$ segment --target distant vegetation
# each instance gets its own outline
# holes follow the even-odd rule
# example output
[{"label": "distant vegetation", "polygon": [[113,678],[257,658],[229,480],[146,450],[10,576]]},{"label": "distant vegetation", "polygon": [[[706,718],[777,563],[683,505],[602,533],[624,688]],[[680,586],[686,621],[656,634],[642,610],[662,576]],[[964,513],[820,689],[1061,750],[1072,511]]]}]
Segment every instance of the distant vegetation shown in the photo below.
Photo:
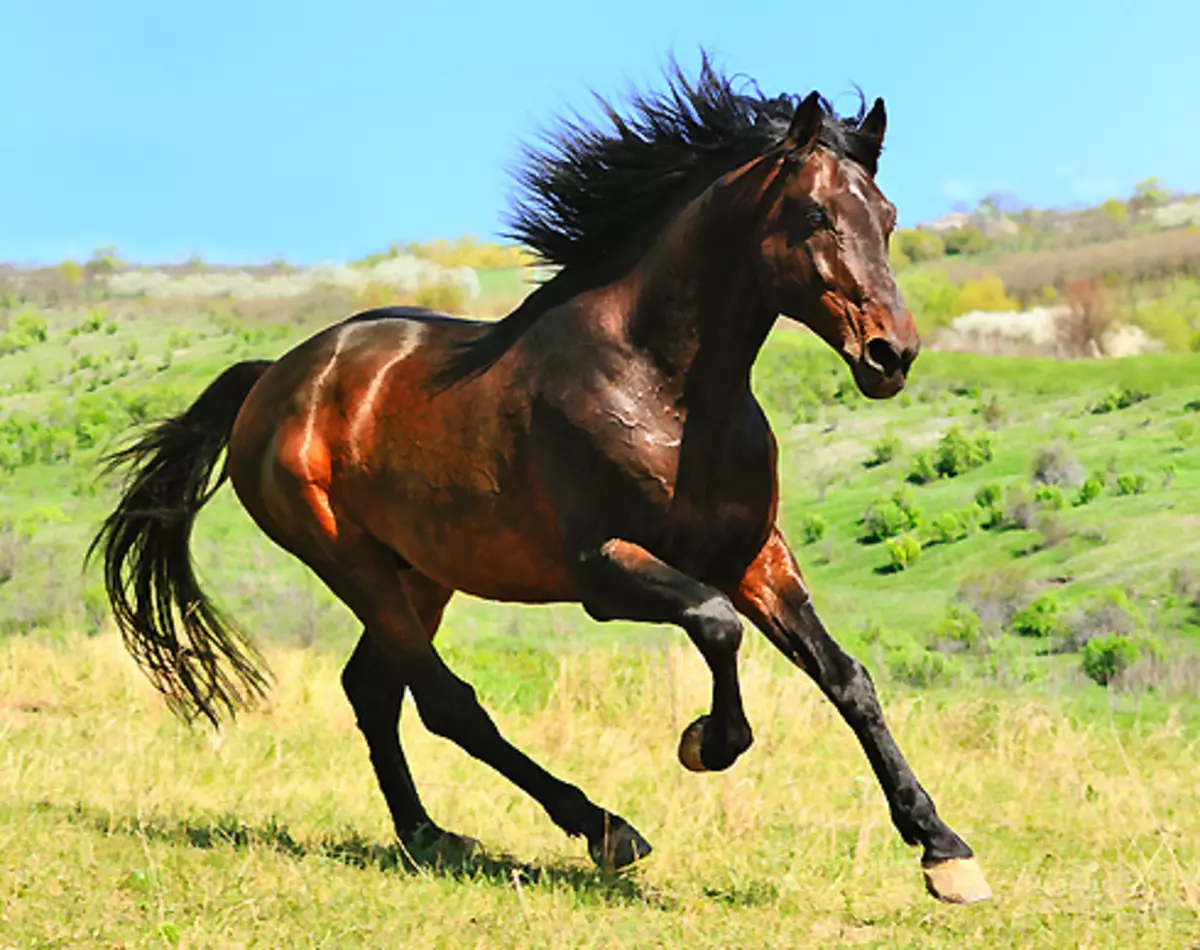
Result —
[{"label": "distant vegetation", "polygon": [[974,210],[965,209],[916,229],[900,230],[892,237],[891,254],[903,290],[921,329],[928,335],[948,326],[955,317],[973,311],[1009,311],[1040,306],[1060,306],[1069,312],[1059,341],[1066,355],[1083,355],[1108,332],[1123,324],[1138,327],[1168,352],[1200,351],[1200,196],[1174,195],[1158,179],[1146,179],[1129,200],[1111,199],[1097,206],[1076,211],[1048,211],[1023,207],[1012,195],[997,194],[984,199]]}]

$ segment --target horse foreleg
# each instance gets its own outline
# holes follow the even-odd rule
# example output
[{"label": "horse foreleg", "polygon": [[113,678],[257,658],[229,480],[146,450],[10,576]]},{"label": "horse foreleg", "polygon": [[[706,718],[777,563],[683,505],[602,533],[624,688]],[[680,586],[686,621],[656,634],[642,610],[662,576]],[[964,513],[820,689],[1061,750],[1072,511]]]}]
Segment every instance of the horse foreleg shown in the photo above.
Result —
[{"label": "horse foreleg", "polygon": [[871,678],[861,663],[846,653],[829,634],[816,613],[792,553],[777,529],[745,574],[735,595],[736,605],[780,651],[809,674],[855,732],[885,794],[894,824],[907,843],[924,846],[923,863],[927,887],[934,896],[950,902],[969,903],[990,897],[990,891],[967,844],[942,821],[929,794],[922,787],[902,755],[885,722]]},{"label": "horse foreleg", "polygon": [[672,623],[684,629],[707,662],[714,680],[711,712],[689,725],[682,735],[678,752],[681,763],[692,771],[725,770],[752,744],[752,733],[744,712],[737,671],[737,653],[741,642],[742,624],[730,599],[720,591],[673,568],[632,542],[614,539],[578,559],[575,572],[585,609],[598,620],[621,619]]}]

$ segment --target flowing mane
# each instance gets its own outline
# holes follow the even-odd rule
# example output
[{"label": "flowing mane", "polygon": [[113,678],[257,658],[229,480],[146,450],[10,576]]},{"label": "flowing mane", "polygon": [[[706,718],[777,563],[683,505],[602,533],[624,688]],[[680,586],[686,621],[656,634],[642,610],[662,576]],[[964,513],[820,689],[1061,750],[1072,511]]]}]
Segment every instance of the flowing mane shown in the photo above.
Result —
[{"label": "flowing mane", "polygon": [[[673,60],[666,70],[663,91],[633,91],[624,110],[597,96],[604,122],[592,125],[578,116],[560,121],[541,135],[541,148],[526,148],[516,175],[518,190],[505,235],[532,249],[544,264],[560,268],[556,276],[533,292],[515,311],[460,347],[439,373],[439,383],[447,386],[482,372],[495,363],[543,312],[606,278],[635,242],[654,237],[670,212],[724,174],[779,145],[801,98],[794,95],[764,96],[752,80],[745,80],[741,90],[702,53],[699,77],[691,81]],[[879,154],[878,142],[858,132],[864,111],[861,96],[857,115],[838,117],[827,100],[821,100],[825,116],[818,142],[842,157],[853,159],[874,175]]]}]

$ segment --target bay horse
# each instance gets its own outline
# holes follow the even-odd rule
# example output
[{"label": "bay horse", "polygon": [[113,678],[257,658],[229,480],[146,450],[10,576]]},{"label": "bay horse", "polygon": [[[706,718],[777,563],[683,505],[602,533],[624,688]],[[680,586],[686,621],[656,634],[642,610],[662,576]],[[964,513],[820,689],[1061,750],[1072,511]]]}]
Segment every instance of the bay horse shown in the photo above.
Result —
[{"label": "bay horse", "polygon": [[595,862],[620,869],[651,852],[633,826],[544,769],[504,739],[468,684],[446,667],[432,641],[455,590],[502,602],[580,602],[591,617],[675,624],[686,632],[712,671],[712,708],[683,731],[677,757],[690,771],[727,770],[753,742],[737,679],[743,615],[819,686],[857,736],[887,799],[894,825],[907,843],[921,847],[926,886],[938,899],[964,903],[991,896],[971,849],[941,818],[889,733],[868,671],[837,645],[818,616],[798,565],[777,525],[777,443],[750,386],[751,366],[779,314],[804,324],[843,357],[864,395],[882,400],[901,391],[920,346],[890,267],[886,248],[897,215],[874,181],[886,126],[883,100],[843,118],[820,95],[767,97],[735,86],[704,57],[697,78],[670,66],[664,91],[632,94],[624,111],[606,102],[602,122],[566,121],[524,160],[510,234],[558,270],[505,319],[489,324],[403,306],[370,310],[318,333],[277,360],[242,362],[224,371],[183,414],[159,423],[109,461],[128,472],[123,495],[88,551],[102,553],[107,595],[128,649],[178,713],[218,723],[265,689],[266,677],[259,652],[226,623],[198,584],[188,549],[194,518],[226,476],[252,519],[274,542],[310,567],[365,628],[341,677],[398,835],[402,843],[462,843],[431,820],[419,798],[397,735],[402,699],[410,691],[424,726],[491,766],[538,801],[564,833],[584,837]]}]

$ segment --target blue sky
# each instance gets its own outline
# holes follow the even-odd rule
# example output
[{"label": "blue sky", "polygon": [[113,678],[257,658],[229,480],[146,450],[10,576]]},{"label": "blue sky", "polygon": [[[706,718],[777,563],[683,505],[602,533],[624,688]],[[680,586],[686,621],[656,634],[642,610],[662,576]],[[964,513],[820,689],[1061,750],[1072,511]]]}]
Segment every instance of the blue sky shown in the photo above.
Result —
[{"label": "blue sky", "polygon": [[703,44],[727,70],[753,76],[766,93],[821,91],[849,110],[851,83],[889,103],[889,133],[879,181],[909,226],[1000,188],[1036,205],[1065,205],[1130,194],[1136,180],[1156,174],[1177,190],[1200,191],[1200,10],[1195,0],[946,2],[636,2],[408,3],[401,0],[143,2],[139,0],[0,0],[0,261],[54,261],[112,243],[134,261],[183,259],[194,251],[213,261],[263,261],[281,256],[298,263],[360,256],[397,241],[472,233],[493,238],[500,229],[519,145],[566,106],[589,107],[589,87],[610,95],[657,78],[669,51],[693,68]]}]

